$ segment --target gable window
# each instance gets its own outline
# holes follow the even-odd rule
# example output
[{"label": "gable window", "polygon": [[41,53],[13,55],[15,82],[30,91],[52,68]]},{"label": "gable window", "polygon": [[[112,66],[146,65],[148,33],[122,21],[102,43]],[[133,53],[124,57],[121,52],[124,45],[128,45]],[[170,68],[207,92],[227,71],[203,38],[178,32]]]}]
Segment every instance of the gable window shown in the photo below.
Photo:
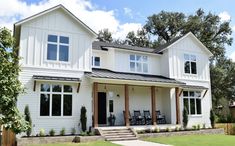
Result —
[{"label": "gable window", "polygon": [[40,93],[40,116],[72,116],[72,87],[69,85],[50,84],[41,84]]},{"label": "gable window", "polygon": [[135,72],[140,72],[147,73],[148,71],[148,58],[147,56],[135,55],[130,55],[130,71]]},{"label": "gable window", "polygon": [[184,73],[191,74],[197,74],[197,67],[196,60],[197,62],[196,57],[195,55],[184,54]]},{"label": "gable window", "polygon": [[200,115],[202,114],[201,103],[201,92],[199,91],[183,91],[183,100],[184,108],[185,106],[188,111],[188,114],[191,115]]},{"label": "gable window", "polygon": [[69,37],[53,35],[48,35],[48,37],[47,42],[48,40],[47,49],[47,60],[60,61],[68,62],[69,58]]},{"label": "gable window", "polygon": [[94,56],[92,56],[92,66],[99,67],[100,67],[100,57]]}]

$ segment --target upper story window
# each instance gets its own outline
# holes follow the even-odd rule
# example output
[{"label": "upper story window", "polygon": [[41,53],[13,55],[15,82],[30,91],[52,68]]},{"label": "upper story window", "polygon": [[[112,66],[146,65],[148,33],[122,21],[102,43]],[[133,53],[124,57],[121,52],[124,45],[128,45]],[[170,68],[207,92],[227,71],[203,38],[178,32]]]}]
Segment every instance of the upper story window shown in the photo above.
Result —
[{"label": "upper story window", "polygon": [[183,101],[184,107],[188,110],[188,114],[191,115],[200,115],[202,114],[201,103],[201,92],[199,91],[183,91]]},{"label": "upper story window", "polygon": [[184,54],[184,73],[191,74],[197,74],[197,64],[196,61],[197,63],[196,56],[195,55]]},{"label": "upper story window", "polygon": [[72,116],[72,97],[73,91],[72,86],[68,85],[54,84],[41,84],[40,93],[40,116]]},{"label": "upper story window", "polygon": [[95,67],[100,67],[100,57],[94,56],[92,56],[92,66]]},{"label": "upper story window", "polygon": [[69,58],[69,37],[63,36],[52,35],[48,35],[48,39],[47,42],[48,40],[47,49],[47,60],[57,61],[61,61],[68,62]]},{"label": "upper story window", "polygon": [[137,72],[149,73],[148,72],[148,56],[134,55],[130,55],[130,71]]}]

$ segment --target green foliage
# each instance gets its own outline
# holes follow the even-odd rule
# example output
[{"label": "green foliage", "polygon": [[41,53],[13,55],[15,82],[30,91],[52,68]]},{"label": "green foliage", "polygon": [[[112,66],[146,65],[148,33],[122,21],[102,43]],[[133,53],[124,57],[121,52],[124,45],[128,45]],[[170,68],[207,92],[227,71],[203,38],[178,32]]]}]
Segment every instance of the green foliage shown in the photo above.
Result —
[{"label": "green foliage", "polygon": [[211,109],[210,112],[210,117],[211,127],[214,128],[215,128],[215,115],[213,109]]},{"label": "green foliage", "polygon": [[175,131],[180,131],[180,127],[176,126],[175,129]]},{"label": "green foliage", "polygon": [[192,126],[193,130],[197,130],[197,125],[194,125]]},{"label": "green foliage", "polygon": [[80,119],[82,131],[85,132],[87,129],[87,117],[86,113],[87,111],[85,106],[82,106],[81,109]]},{"label": "green foliage", "polygon": [[55,130],[53,129],[52,128],[49,132],[50,137],[51,136],[54,136],[55,134]]},{"label": "green foliage", "polygon": [[71,129],[71,134],[74,135],[76,134],[76,129],[74,128]]},{"label": "green foliage", "polygon": [[201,125],[199,123],[197,126],[197,130],[200,130],[201,129]]},{"label": "green foliage", "polygon": [[23,89],[21,84],[18,78],[20,70],[18,63],[19,59],[17,55],[18,50],[14,45],[14,40],[11,34],[10,30],[9,30],[5,28],[0,28],[0,45],[0,58],[0,106],[0,113],[4,116],[0,117],[0,122],[6,129],[10,129],[17,133],[26,132],[29,127],[28,122],[24,119],[23,115],[19,113],[19,111],[16,106],[17,98],[20,93],[23,93]]},{"label": "green foliage", "polygon": [[100,41],[104,42],[108,42],[109,43],[113,41],[112,35],[111,31],[110,33],[108,29],[102,29],[104,30],[100,30],[98,34],[98,38],[96,38]]},{"label": "green foliage", "polygon": [[186,107],[184,107],[183,112],[183,127],[186,128],[188,123],[188,112]]},{"label": "green foliage", "polygon": [[204,123],[202,128],[205,129],[206,129],[206,124]]},{"label": "green foliage", "polygon": [[63,136],[65,135],[66,129],[63,127],[60,132],[60,135]]},{"label": "green foliage", "polygon": [[171,132],[173,130],[169,127],[167,127],[166,130],[166,132]]},{"label": "green foliage", "polygon": [[32,122],[30,113],[29,108],[28,104],[27,106],[26,104],[24,111],[25,117],[25,121],[27,121],[29,125],[28,130],[27,128],[26,135],[29,136],[30,136],[32,131]]},{"label": "green foliage", "polygon": [[41,136],[41,137],[45,136],[45,131],[42,127],[39,132],[39,136]]}]

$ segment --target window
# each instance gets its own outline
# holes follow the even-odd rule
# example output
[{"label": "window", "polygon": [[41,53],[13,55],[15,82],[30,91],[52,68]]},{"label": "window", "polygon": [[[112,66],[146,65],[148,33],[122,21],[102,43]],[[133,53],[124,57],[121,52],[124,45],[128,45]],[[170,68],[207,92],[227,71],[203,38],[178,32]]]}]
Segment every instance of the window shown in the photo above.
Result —
[{"label": "window", "polygon": [[92,56],[92,66],[99,67],[100,67],[100,57]]},{"label": "window", "polygon": [[147,56],[135,55],[130,55],[130,71],[135,72],[142,72],[147,73],[148,71],[148,58]]},{"label": "window", "polygon": [[46,84],[41,84],[40,93],[40,116],[72,116],[72,86],[68,85],[47,84]]},{"label": "window", "polygon": [[184,106],[188,111],[189,115],[200,115],[202,114],[201,105],[201,92],[199,91],[183,91],[183,102]]},{"label": "window", "polygon": [[196,56],[194,55],[184,54],[184,73],[191,74],[197,74],[197,69],[196,60]]},{"label": "window", "polygon": [[47,60],[60,61],[68,62],[69,58],[69,37],[53,35],[48,35],[47,53]]}]

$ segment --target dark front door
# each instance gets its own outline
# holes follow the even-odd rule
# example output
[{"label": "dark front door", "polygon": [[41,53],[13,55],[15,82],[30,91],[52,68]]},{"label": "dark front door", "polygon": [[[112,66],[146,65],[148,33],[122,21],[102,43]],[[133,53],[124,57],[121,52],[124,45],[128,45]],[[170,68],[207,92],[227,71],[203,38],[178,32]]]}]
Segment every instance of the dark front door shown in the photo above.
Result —
[{"label": "dark front door", "polygon": [[106,124],[106,111],[107,113],[106,108],[106,93],[104,92],[98,92],[98,124]]}]

